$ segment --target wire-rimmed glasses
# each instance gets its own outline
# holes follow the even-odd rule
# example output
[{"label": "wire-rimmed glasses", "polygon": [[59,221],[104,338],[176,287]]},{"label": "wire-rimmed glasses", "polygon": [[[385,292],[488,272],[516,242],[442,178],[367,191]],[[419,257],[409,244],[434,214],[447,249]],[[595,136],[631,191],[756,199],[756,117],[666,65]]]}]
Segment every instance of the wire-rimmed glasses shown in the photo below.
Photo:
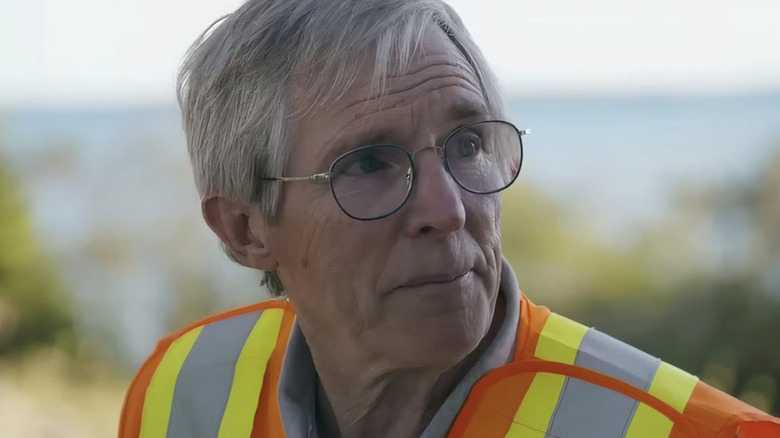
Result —
[{"label": "wire-rimmed glasses", "polygon": [[398,211],[408,200],[414,183],[416,155],[426,149],[435,149],[442,159],[445,169],[462,189],[475,194],[488,194],[500,192],[510,186],[516,179],[522,166],[523,156],[522,136],[528,134],[530,130],[520,130],[507,121],[490,120],[470,124],[460,127],[447,136],[441,147],[426,147],[411,153],[403,147],[391,144],[378,144],[359,147],[341,155],[334,160],[328,172],[300,177],[270,177],[263,180],[276,181],[328,181],[335,200],[345,214],[357,220],[375,220],[389,216]]}]

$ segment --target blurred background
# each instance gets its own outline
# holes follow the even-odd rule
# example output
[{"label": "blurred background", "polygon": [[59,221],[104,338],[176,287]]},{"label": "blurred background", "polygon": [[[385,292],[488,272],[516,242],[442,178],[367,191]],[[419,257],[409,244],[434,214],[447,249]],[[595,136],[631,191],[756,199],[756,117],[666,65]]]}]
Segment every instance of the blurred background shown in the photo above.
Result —
[{"label": "blurred background", "polygon": [[[627,341],[762,409],[780,414],[780,25],[780,2],[773,0],[642,0],[628,3],[615,0],[524,2],[505,0],[452,0],[501,78],[513,122],[533,131],[526,139],[526,158],[520,180],[505,194],[503,246],[525,292],[538,303]],[[128,381],[161,335],[207,314],[264,298],[257,275],[226,260],[201,218],[174,96],[175,71],[188,46],[214,19],[237,8],[240,0],[0,0],[0,424],[6,437],[102,437],[115,435],[118,413]]]}]

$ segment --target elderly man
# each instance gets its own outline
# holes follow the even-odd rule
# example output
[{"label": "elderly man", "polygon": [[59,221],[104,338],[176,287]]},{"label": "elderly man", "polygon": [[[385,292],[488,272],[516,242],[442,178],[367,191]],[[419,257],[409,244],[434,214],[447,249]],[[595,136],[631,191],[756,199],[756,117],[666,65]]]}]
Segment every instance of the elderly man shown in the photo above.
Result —
[{"label": "elderly man", "polygon": [[780,421],[713,389],[680,370],[601,333],[535,306],[519,291],[513,271],[502,258],[499,225],[502,191],[512,184],[521,169],[523,132],[507,121],[492,73],[455,12],[439,0],[250,0],[195,43],[181,71],[179,97],[204,218],[234,260],[263,274],[275,299],[209,317],[163,339],[131,384],[122,413],[119,437],[569,437],[766,437]]}]

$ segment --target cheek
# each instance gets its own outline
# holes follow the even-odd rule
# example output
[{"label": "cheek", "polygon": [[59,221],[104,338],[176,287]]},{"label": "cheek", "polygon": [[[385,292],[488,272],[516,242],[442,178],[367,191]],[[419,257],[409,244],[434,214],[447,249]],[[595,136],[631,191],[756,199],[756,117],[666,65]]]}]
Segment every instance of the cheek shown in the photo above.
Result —
[{"label": "cheek", "polygon": [[485,249],[492,248],[496,250],[500,250],[500,228],[501,198],[499,194],[487,195],[477,195],[469,194],[470,196],[464,199],[464,203],[467,213],[467,227],[472,235],[480,246]]},{"label": "cheek", "polygon": [[371,274],[375,272],[374,247],[374,235],[365,224],[357,222],[344,214],[330,197],[287,209],[281,221],[285,230],[277,241],[277,247],[283,255],[280,259],[279,272],[289,295],[318,296],[313,300],[306,299],[310,303],[315,301],[323,313],[342,313],[359,312],[364,289],[370,285]]},{"label": "cheek", "polygon": [[469,233],[476,242],[482,253],[484,264],[481,271],[482,279],[490,300],[494,299],[500,281],[501,249],[500,217],[501,199],[500,195],[475,195],[467,201],[463,199],[467,209],[467,219],[466,226]]},{"label": "cheek", "polygon": [[291,285],[288,294],[300,316],[319,331],[339,337],[336,333],[351,333],[354,337],[370,329],[381,316],[376,293],[376,281],[383,265],[382,251],[378,251],[374,236],[364,224],[358,223],[344,215],[335,217],[329,215],[301,226],[297,236],[297,243],[289,253],[290,264],[281,280],[290,280]]},{"label": "cheek", "polygon": [[305,189],[296,187],[285,194],[277,231],[274,241],[274,250],[278,256],[280,275],[288,291],[295,293],[295,289],[305,289],[315,282],[324,280],[320,278],[328,266],[320,266],[328,262],[327,249],[332,244],[328,240],[329,234],[328,230],[337,219],[329,204],[328,193],[318,187],[319,192],[313,192],[311,187]]}]

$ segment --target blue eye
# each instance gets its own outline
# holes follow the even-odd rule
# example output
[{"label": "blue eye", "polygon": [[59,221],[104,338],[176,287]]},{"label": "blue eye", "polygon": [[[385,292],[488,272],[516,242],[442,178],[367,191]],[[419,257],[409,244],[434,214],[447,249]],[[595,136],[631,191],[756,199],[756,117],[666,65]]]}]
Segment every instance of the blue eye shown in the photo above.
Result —
[{"label": "blue eye", "polygon": [[469,158],[478,154],[482,148],[482,139],[478,134],[472,131],[465,131],[460,133],[459,133],[454,137],[450,139],[450,145],[449,147],[454,149],[454,154],[456,158]]},{"label": "blue eye", "polygon": [[360,157],[359,163],[360,167],[360,171],[364,173],[372,173],[387,167],[387,163],[381,161],[374,155],[365,155]]},{"label": "blue eye", "polygon": [[341,173],[346,175],[357,176],[373,174],[391,168],[393,163],[387,161],[386,157],[376,151],[367,150],[369,151],[361,151],[353,153],[351,156],[345,157]]}]

